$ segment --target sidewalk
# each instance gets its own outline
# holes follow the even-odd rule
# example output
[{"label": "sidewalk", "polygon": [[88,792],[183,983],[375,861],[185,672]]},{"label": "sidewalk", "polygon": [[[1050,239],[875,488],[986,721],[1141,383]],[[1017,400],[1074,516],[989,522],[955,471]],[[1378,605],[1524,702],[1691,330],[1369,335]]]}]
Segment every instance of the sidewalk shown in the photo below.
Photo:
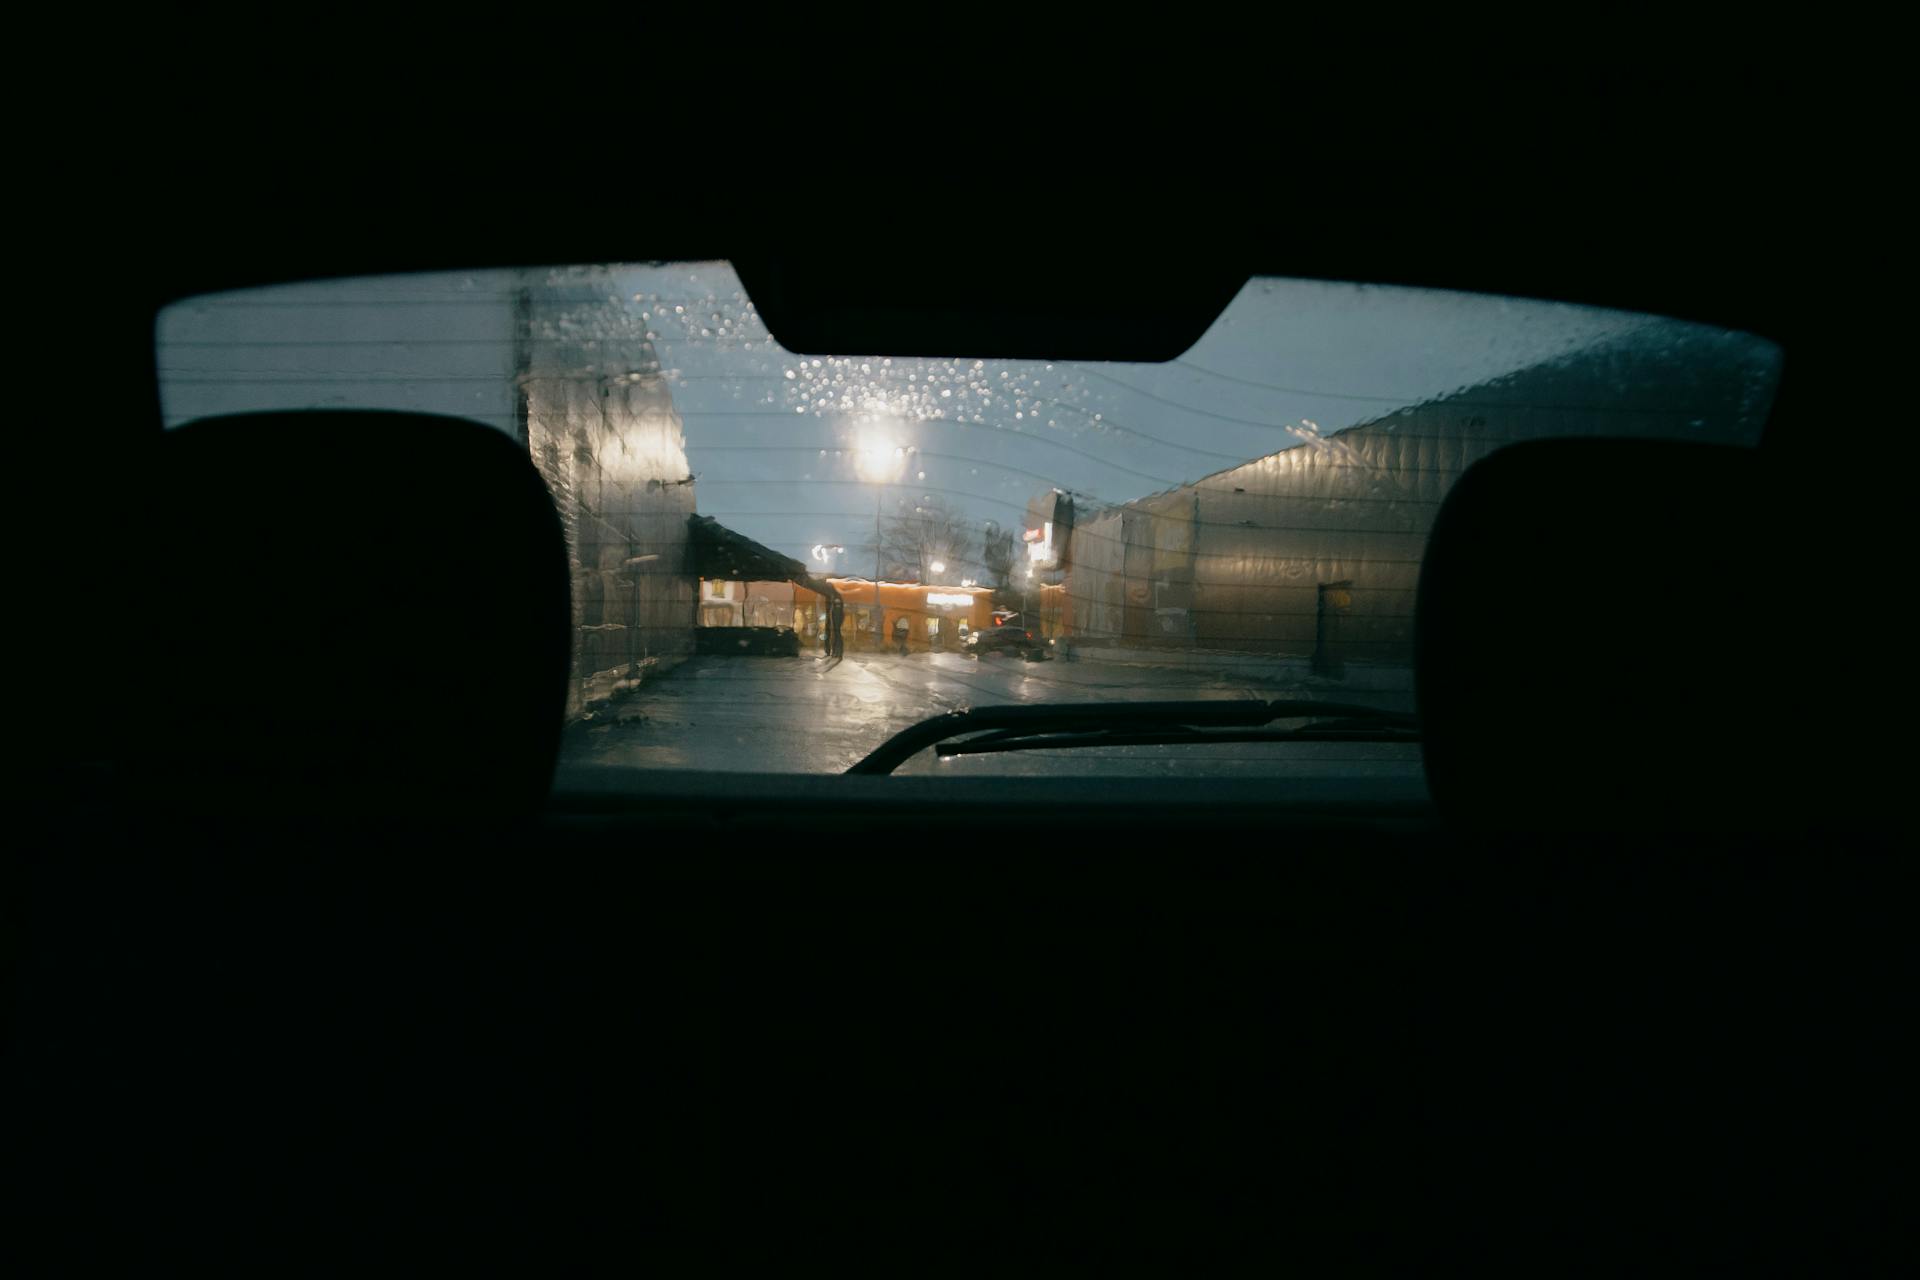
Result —
[{"label": "sidewalk", "polygon": [[1373,692],[1413,692],[1412,668],[1348,662],[1338,678],[1314,672],[1311,658],[1188,648],[1152,648],[1097,645],[1087,646],[1070,644],[1065,656],[1069,661],[1108,663],[1142,667],[1186,669],[1237,675],[1250,679],[1297,684],[1308,687]]},{"label": "sidewalk", "polygon": [[644,685],[656,680],[686,660],[687,654],[645,656],[630,665],[613,668],[585,677],[573,677],[574,688],[569,700],[577,700],[577,707],[569,719],[584,722],[591,722],[617,712],[619,705]]}]

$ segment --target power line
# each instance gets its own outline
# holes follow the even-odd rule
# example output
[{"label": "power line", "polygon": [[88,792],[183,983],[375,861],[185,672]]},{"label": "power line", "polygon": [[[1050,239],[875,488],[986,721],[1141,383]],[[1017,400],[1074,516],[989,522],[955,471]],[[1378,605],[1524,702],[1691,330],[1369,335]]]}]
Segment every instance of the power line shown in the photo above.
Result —
[{"label": "power line", "polygon": [[[1214,378],[1254,388],[1317,398],[1400,404],[1415,404],[1432,397],[1366,395],[1355,393],[1329,392],[1267,383],[1239,377],[1196,365],[1181,356],[1170,362]],[[1147,394],[1137,388],[1128,388],[1140,394]]]},{"label": "power line", "polygon": [[[1620,413],[1648,416],[1702,417],[1707,411],[1685,408],[1643,408],[1634,406],[1585,404],[1524,403],[1492,400],[1474,401],[1438,393],[1420,400],[1390,399],[1295,390],[1294,394],[1317,396],[1328,399],[1375,400],[1408,408],[1443,403],[1449,407],[1565,412]],[[1131,393],[1188,413],[1255,428],[1291,430],[1291,426],[1220,413],[1180,401],[1168,399],[1093,369],[1082,370]],[[1525,372],[1540,367],[1534,364],[1512,373]],[[1483,386],[1494,379],[1488,379],[1477,385]]]},{"label": "power line", "polygon": [[[1097,412],[1054,397],[1044,396],[1037,392],[1004,391],[996,393],[1015,400],[1024,399],[1085,416],[1102,427],[1138,437],[1164,447],[1192,454],[1226,460],[1240,460],[1241,455],[1208,450],[1164,439],[1117,420],[1108,418],[1103,411]],[[969,426],[992,426],[981,422],[969,423],[959,417],[945,418],[943,408],[940,415],[915,420],[919,422],[951,422]],[[782,375],[755,375],[741,375],[741,380],[786,382]],[[693,375],[679,374],[673,376],[681,380],[730,378],[735,375]],[[1004,413],[1000,413],[1003,424],[995,428],[1023,436],[1027,434],[1004,426]],[[884,375],[867,374],[862,377],[879,377]],[[694,413],[712,413],[695,409]]]},{"label": "power line", "polygon": [[[1058,484],[1052,477],[1009,464],[989,459],[916,448],[915,455],[920,458],[989,467],[1027,477],[1045,486],[1054,487]],[[689,443],[684,447],[689,455],[705,452],[794,452],[812,454],[823,452],[817,445],[714,445]],[[1134,470],[1118,464],[1107,463],[1092,455],[1082,455],[1095,462],[1143,479],[1177,486],[1182,482]],[[1110,501],[1092,493],[1079,494],[1104,504]],[[843,454],[846,450],[833,449],[823,451],[832,454]],[[910,482],[900,481],[902,485],[910,486]]]}]

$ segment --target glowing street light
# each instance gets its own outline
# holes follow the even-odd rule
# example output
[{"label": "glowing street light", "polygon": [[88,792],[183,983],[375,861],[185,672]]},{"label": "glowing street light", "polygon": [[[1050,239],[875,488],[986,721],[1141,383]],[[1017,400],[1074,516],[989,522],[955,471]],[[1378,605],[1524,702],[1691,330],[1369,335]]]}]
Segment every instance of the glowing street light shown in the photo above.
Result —
[{"label": "glowing street light", "polygon": [[935,574],[941,574],[945,572],[947,566],[943,561],[935,560],[929,566],[931,572]]},{"label": "glowing street light", "polygon": [[874,605],[873,632],[876,643],[885,645],[880,625],[884,617],[880,588],[882,545],[881,519],[886,485],[898,479],[907,466],[907,449],[892,442],[890,421],[864,424],[854,450],[855,469],[860,479],[876,485],[875,534]]},{"label": "glowing street light", "polygon": [[853,451],[856,471],[861,480],[878,484],[884,484],[896,480],[905,469],[907,460],[907,449],[892,442],[884,428],[876,425],[864,428]]}]

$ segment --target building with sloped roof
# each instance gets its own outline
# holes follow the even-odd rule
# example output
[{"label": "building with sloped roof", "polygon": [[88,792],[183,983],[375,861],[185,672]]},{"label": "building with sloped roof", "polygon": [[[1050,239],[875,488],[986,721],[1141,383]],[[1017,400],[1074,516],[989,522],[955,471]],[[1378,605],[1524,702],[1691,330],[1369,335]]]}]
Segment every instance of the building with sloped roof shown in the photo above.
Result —
[{"label": "building with sloped roof", "polygon": [[[1076,644],[1313,657],[1328,669],[1349,662],[1410,665],[1414,600],[1425,542],[1440,504],[1462,471],[1509,442],[1551,437],[1654,437],[1748,444],[1757,441],[1779,372],[1777,348],[1763,340],[1697,325],[1658,320],[1598,345],[1324,436],[1308,422],[1291,428],[1297,444],[1185,485],[1078,518],[1064,575],[1066,624]],[[1622,566],[1622,572],[1669,573],[1672,566]],[[1622,519],[1632,519],[1631,498],[1623,494]]]}]

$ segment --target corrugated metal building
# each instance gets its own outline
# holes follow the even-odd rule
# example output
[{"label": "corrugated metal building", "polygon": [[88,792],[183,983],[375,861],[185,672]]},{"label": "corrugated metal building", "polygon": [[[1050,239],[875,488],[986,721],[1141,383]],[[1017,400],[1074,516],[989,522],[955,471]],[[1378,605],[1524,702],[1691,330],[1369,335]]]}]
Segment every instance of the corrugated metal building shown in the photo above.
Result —
[{"label": "corrugated metal building", "polygon": [[1777,349],[1760,339],[1664,320],[1607,343],[1324,436],[1307,425],[1289,429],[1297,442],[1273,454],[1095,515],[1083,514],[1073,534],[1066,584],[1075,643],[1308,656],[1331,668],[1348,661],[1400,665],[1411,662],[1413,601],[1426,537],[1442,499],[1465,468],[1496,448],[1520,440],[1568,436],[1652,436],[1732,443],[1756,441],[1778,376]]},{"label": "corrugated metal building", "polygon": [[683,429],[655,354],[636,313],[605,293],[604,281],[590,275],[576,281],[549,278],[523,285],[515,305],[522,438],[554,497],[565,527],[573,576],[575,659],[567,711],[575,716],[655,670],[692,653],[697,584],[690,558],[689,521],[695,510],[694,484],[685,453]]}]

